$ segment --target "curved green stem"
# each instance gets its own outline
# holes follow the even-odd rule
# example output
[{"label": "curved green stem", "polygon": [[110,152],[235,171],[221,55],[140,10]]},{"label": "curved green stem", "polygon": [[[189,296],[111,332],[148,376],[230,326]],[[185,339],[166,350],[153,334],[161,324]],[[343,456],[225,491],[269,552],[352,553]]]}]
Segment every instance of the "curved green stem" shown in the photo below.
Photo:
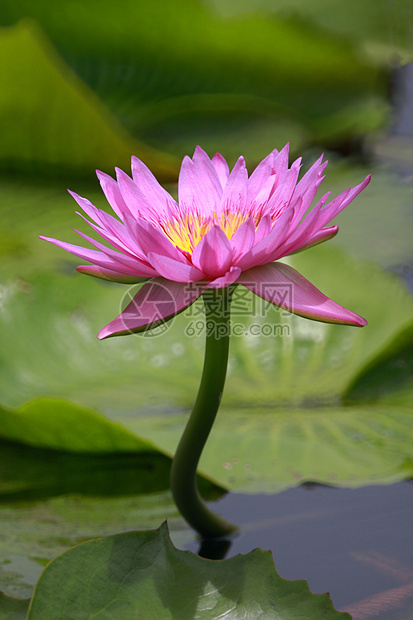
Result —
[{"label": "curved green stem", "polygon": [[200,497],[196,482],[196,472],[200,457],[216,416],[222,395],[226,376],[229,349],[230,327],[230,305],[232,293],[235,287],[223,289],[211,290],[204,293],[206,341],[205,358],[202,377],[196,401],[192,412],[179,444],[173,460],[171,472],[171,488],[176,505],[187,522],[205,538],[212,538],[224,536],[237,529],[236,526],[226,521],[211,511]]}]

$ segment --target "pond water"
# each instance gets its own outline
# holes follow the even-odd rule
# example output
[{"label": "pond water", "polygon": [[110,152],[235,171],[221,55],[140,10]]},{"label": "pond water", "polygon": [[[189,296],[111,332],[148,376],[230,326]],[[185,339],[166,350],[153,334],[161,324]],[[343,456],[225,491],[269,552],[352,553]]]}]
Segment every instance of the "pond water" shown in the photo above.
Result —
[{"label": "pond water", "polygon": [[[226,557],[248,552],[257,547],[271,550],[277,571],[282,577],[290,580],[305,579],[313,593],[329,592],[336,610],[352,612],[353,620],[375,619],[380,620],[412,620],[413,613],[413,482],[409,481],[386,486],[372,486],[356,489],[347,489],[308,484],[273,495],[257,495],[227,494],[212,506],[218,513],[241,526],[241,530],[230,542]],[[220,548],[209,545],[200,552],[207,557],[219,556]],[[195,540],[187,548],[198,553],[199,547]]]}]

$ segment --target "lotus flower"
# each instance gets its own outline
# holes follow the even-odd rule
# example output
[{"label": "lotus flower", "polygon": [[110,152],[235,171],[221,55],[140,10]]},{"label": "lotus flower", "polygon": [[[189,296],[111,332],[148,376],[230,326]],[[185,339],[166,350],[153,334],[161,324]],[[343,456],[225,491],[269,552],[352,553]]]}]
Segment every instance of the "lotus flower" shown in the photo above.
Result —
[{"label": "lotus flower", "polygon": [[[99,332],[98,338],[142,331],[181,312],[209,288],[221,288],[239,283],[261,297],[295,314],[319,321],[360,326],[367,324],[363,318],[332,301],[293,268],[278,261],[286,256],[303,250],[332,238],[338,231],[337,225],[327,225],[369,184],[370,176],[358,185],[345,191],[328,203],[329,191],[310,209],[327,164],[321,156],[298,181],[301,159],[288,166],[288,144],[279,152],[275,149],[261,162],[249,178],[243,157],[239,158],[231,172],[223,156],[217,153],[211,158],[198,146],[192,159],[187,156],[183,159],[178,182],[178,202],[160,185],[146,166],[136,157],[132,157],[132,179],[120,169],[116,170],[117,180],[101,172],[97,173],[102,189],[117,218],[97,208],[86,199],[70,192],[91,222],[82,215],[90,226],[110,247],[81,232],[76,231],[96,249],[89,249],[54,239],[40,237],[91,263],[77,267],[80,272],[115,282],[132,283],[146,281],[128,307],[115,319]],[[272,285],[292,285],[293,295],[287,300],[275,300]]]}]

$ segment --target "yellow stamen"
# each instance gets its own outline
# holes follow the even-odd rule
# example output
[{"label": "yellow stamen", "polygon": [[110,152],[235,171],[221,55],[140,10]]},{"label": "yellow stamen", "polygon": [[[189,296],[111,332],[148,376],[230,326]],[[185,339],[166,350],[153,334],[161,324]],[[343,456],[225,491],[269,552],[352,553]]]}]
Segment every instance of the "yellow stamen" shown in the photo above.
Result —
[{"label": "yellow stamen", "polygon": [[[219,225],[229,240],[240,226],[243,223],[249,219],[250,214],[246,213],[235,213],[232,211],[223,212],[220,217],[215,213],[207,217],[200,216],[196,214],[186,215],[181,218],[167,220],[161,224],[162,229],[174,245],[183,251],[192,253],[194,249],[201,240],[214,225]],[[255,228],[257,227],[260,218],[254,217]]]}]

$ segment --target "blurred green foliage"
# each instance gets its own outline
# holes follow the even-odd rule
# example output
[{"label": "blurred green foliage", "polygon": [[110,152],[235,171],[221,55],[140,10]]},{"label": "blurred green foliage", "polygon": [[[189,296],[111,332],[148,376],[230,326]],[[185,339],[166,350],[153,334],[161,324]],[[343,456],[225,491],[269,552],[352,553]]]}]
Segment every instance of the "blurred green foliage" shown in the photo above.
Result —
[{"label": "blurred green foliage", "polygon": [[[121,167],[127,148],[142,156],[162,178],[170,178],[173,159],[150,150],[148,146],[182,156],[200,143],[207,149],[218,150],[232,160],[242,151],[253,164],[276,145],[290,140],[294,149],[320,141],[331,146],[340,146],[383,124],[386,118],[387,66],[362,53],[353,42],[296,15],[247,13],[230,18],[221,16],[212,5],[195,0],[125,0],[120,4],[97,0],[67,0],[59,5],[59,10],[48,0],[16,2],[6,1],[0,6],[0,24],[6,26],[1,35],[3,70],[0,74],[0,82],[14,84],[6,99],[13,97],[17,107],[5,114],[7,106],[3,87],[0,102],[0,130],[10,136],[0,149],[0,161],[16,169],[19,152],[24,164],[60,165],[69,168],[90,168],[92,158],[100,167],[112,167],[114,158]],[[111,143],[113,147],[112,155],[107,152]]]}]

